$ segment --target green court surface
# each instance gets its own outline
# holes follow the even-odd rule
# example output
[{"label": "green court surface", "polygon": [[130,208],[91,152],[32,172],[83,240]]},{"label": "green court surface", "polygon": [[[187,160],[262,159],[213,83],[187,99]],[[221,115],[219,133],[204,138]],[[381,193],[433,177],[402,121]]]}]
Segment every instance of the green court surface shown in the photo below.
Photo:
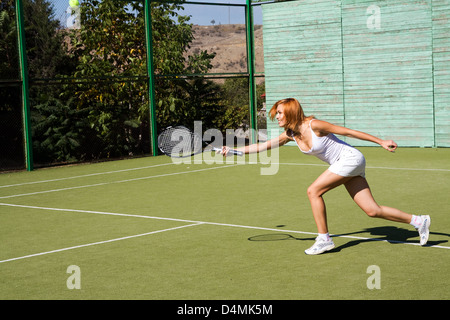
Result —
[{"label": "green court surface", "polygon": [[228,158],[226,163],[197,162],[174,164],[170,158],[162,156],[0,174],[0,299],[92,299],[219,300],[376,299],[450,299],[450,231],[449,205],[450,185],[450,149],[400,149],[392,154],[380,148],[358,148],[365,154],[367,162],[366,175],[375,198],[380,205],[392,206],[413,214],[429,214],[432,220],[429,244],[425,247],[418,246],[419,236],[412,226],[368,217],[356,206],[342,186],[324,195],[327,206],[330,231],[334,235],[335,249],[328,253],[316,256],[306,256],[303,251],[314,243],[316,229],[306,193],[307,186],[328,167],[315,158],[303,155],[296,147],[286,146],[260,159],[254,157]]}]

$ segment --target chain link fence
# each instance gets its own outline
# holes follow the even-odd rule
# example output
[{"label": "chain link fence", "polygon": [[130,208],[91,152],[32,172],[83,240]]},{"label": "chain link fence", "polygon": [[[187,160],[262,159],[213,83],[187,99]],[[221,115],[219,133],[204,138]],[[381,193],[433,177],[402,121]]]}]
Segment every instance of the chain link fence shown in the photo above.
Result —
[{"label": "chain link fence", "polygon": [[[0,0],[0,167],[0,171],[23,169],[27,166],[24,127],[24,98],[28,99],[33,167],[40,167],[73,163],[153,155],[156,149],[152,147],[151,101],[150,94],[153,89],[156,130],[160,131],[170,125],[192,126],[195,121],[203,121],[205,129],[214,127],[224,132],[228,128],[248,128],[251,124],[249,113],[249,71],[246,47],[245,20],[246,4],[232,5],[242,26],[223,28],[219,25],[214,26],[215,32],[225,40],[227,29],[242,32],[241,40],[233,46],[245,48],[236,61],[218,57],[219,46],[202,46],[202,41],[212,36],[190,22],[190,15],[184,15],[184,6],[199,6],[195,3],[135,0],[20,0],[22,4],[29,90],[24,95],[20,66],[16,12],[18,0]],[[153,62],[152,71],[148,68],[146,23],[145,6],[150,5]],[[153,72],[155,88],[149,88],[149,76]],[[216,71],[220,65],[228,69]],[[259,109],[263,104],[258,100]]]}]

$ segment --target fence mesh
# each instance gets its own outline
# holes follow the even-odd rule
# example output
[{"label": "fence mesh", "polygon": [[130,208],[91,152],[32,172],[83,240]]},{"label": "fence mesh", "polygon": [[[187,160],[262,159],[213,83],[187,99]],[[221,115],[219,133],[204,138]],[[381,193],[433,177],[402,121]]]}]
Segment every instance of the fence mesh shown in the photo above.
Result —
[{"label": "fence mesh", "polygon": [[[29,85],[28,99],[30,108],[31,134],[34,167],[148,155],[152,153],[148,67],[144,0],[22,0]],[[249,128],[249,89],[245,29],[245,5],[232,7],[238,20],[231,25],[223,26],[215,23],[209,27],[194,25],[189,14],[184,12],[185,7],[199,6],[182,2],[151,1],[153,63],[155,79],[155,100],[156,124],[158,132],[170,125],[192,126],[195,121],[203,121],[205,129],[214,127],[224,132],[228,128]],[[22,86],[17,45],[16,0],[0,0],[1,17],[0,22],[0,91],[2,98],[0,104],[0,170],[25,169]],[[227,53],[223,49],[231,43],[210,45],[214,36],[220,39],[235,37],[237,42],[231,45],[230,50],[240,51],[234,60],[220,56]],[[215,10],[222,7],[212,6]]]},{"label": "fence mesh", "polygon": [[17,40],[16,11],[14,0],[1,0],[0,3],[0,102],[0,168],[4,170],[21,169],[25,168],[22,110],[22,95],[20,78],[19,59]]}]

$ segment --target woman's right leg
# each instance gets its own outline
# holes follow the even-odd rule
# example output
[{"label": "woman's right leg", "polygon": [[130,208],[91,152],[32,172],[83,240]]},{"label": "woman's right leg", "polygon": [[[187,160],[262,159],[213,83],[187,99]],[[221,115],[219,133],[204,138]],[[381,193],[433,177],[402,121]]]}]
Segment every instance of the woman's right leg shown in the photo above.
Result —
[{"label": "woman's right leg", "polygon": [[307,193],[311,206],[316,225],[319,233],[328,233],[327,216],[325,203],[322,197],[326,192],[340,185],[345,183],[353,177],[345,177],[335,174],[328,170],[326,170],[311,184],[307,191]]}]

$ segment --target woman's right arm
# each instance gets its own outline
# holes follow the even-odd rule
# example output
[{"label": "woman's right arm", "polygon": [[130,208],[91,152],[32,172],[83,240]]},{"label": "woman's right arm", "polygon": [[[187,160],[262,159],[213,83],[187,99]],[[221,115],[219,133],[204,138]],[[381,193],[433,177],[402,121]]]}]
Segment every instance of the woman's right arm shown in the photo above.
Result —
[{"label": "woman's right arm", "polygon": [[[289,138],[285,131],[282,134],[263,143],[257,143],[237,148],[234,150],[241,151],[245,154],[261,152],[282,146],[292,139],[293,138]],[[230,149],[230,148],[226,146],[222,146],[222,153],[225,157]]]}]

